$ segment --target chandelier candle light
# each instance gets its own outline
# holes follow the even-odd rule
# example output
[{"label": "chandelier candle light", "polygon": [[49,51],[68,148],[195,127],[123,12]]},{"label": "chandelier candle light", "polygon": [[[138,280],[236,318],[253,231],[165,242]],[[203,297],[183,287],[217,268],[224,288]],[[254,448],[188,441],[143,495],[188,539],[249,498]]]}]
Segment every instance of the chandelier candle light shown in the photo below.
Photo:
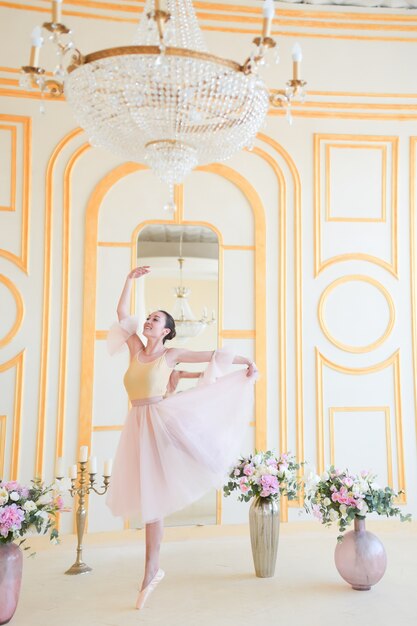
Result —
[{"label": "chandelier candle light", "polygon": [[[264,122],[270,106],[283,108],[289,111],[293,100],[303,101],[305,82],[298,77],[302,51],[298,46],[293,49],[293,76],[285,89],[269,91],[259,72],[259,67],[265,64],[267,51],[277,47],[271,34],[274,12],[274,0],[264,0],[262,34],[254,39],[252,52],[243,64],[210,54],[204,41],[191,0],[166,0],[166,7],[161,8],[161,0],[147,0],[134,40],[132,45],[101,50],[85,55],[75,48],[70,31],[61,21],[61,0],[52,0],[52,21],[42,24],[57,49],[59,60],[53,79],[45,80],[45,71],[39,64],[39,55],[43,40],[39,27],[33,32],[30,64],[22,68],[22,86],[38,89],[53,96],[64,94],[80,126],[85,129],[92,145],[103,147],[127,160],[147,163],[159,178],[167,183],[170,192],[166,209],[174,209],[174,185],[182,183],[184,179],[196,166],[228,159],[243,148],[252,146],[257,133]],[[69,58],[65,67],[64,58]]]},{"label": "chandelier candle light", "polygon": [[180,285],[174,288],[176,299],[172,313],[174,318],[176,329],[176,335],[179,340],[185,341],[200,334],[207,326],[216,322],[215,312],[213,309],[211,319],[208,318],[207,307],[204,307],[201,319],[198,320],[193,313],[188,300],[191,290],[183,285],[183,265],[185,260],[182,254],[183,233],[181,233],[180,240],[179,256],[178,260],[180,272]]},{"label": "chandelier candle light", "polygon": [[[71,575],[86,573],[90,572],[92,568],[83,562],[83,546],[82,544],[87,515],[87,511],[85,506],[86,496],[92,491],[99,495],[104,495],[107,491],[110,481],[112,469],[112,459],[105,461],[103,475],[103,485],[100,489],[96,487],[97,461],[97,457],[92,457],[88,458],[88,446],[81,446],[79,453],[79,470],[77,464],[70,466],[69,471],[69,476],[71,480],[71,486],[68,491],[72,497],[78,496],[78,506],[76,514],[76,520],[78,544],[76,554],[76,562],[64,573]],[[59,457],[56,462],[56,478],[59,482],[64,476],[64,461],[62,457]],[[87,480],[86,473],[90,474]]]}]

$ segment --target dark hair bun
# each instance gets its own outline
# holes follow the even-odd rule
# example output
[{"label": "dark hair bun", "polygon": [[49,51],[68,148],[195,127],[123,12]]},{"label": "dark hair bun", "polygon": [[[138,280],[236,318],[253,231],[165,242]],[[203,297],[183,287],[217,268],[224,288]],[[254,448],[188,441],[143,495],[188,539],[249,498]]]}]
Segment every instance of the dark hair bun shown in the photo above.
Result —
[{"label": "dark hair bun", "polygon": [[167,312],[163,310],[159,311],[165,315],[165,328],[171,329],[170,330],[170,332],[164,337],[163,342],[164,344],[166,340],[171,340],[175,338],[176,334],[175,323],[174,318]]}]

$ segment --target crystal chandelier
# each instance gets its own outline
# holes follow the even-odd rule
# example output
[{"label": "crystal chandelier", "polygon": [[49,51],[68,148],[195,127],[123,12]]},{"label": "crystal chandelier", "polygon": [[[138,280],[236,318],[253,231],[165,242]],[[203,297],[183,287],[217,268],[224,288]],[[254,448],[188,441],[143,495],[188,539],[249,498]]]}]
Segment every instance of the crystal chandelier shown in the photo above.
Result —
[{"label": "crystal chandelier", "polygon": [[69,29],[61,21],[61,0],[52,0],[52,21],[42,24],[58,52],[58,63],[52,79],[45,79],[46,72],[39,64],[39,52],[44,40],[40,26],[32,32],[32,47],[29,65],[22,68],[22,84],[53,95],[64,93],[78,123],[86,132],[92,145],[105,148],[126,160],[146,162],[159,178],[167,183],[170,190],[170,199],[167,208],[173,208],[173,186],[182,182],[187,174],[196,166],[227,159],[244,147],[251,146],[266,117],[270,105],[289,108],[293,100],[303,100],[305,82],[299,79],[300,49],[293,51],[293,79],[288,82],[286,89],[270,92],[259,73],[259,67],[264,64],[267,50],[277,46],[270,33],[275,8],[273,0],[264,0],[262,35],[253,39],[254,47],[248,59],[242,64],[210,54],[207,49],[195,15],[192,0],[166,0],[166,10],[161,10],[161,0],[147,0],[133,45],[101,50],[84,56],[74,46]]},{"label": "crystal chandelier", "polygon": [[206,306],[203,310],[202,318],[197,319],[193,313],[188,300],[191,290],[183,285],[183,267],[185,259],[182,255],[182,234],[181,232],[180,243],[180,248],[178,261],[179,265],[180,285],[174,288],[176,299],[173,309],[172,314],[175,321],[176,329],[176,335],[178,339],[184,341],[200,334],[209,324],[213,324],[216,320],[214,311],[213,310],[211,319],[208,318]]}]

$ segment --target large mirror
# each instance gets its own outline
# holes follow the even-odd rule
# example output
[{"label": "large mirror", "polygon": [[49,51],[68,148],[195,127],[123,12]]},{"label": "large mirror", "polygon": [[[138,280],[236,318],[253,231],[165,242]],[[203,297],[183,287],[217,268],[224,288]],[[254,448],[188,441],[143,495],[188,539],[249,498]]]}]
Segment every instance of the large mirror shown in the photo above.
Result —
[{"label": "large mirror", "polygon": [[[177,337],[165,345],[172,347],[185,347],[191,350],[215,350],[218,344],[219,270],[219,244],[217,234],[209,228],[196,225],[162,225],[157,224],[147,226],[139,233],[137,249],[137,265],[150,265],[151,271],[144,281],[137,281],[136,306],[140,320],[140,325],[151,311],[162,309],[171,313],[176,321]],[[167,518],[164,524],[169,526],[203,524],[216,524],[216,493],[214,489],[197,502]],[[181,379],[176,392],[180,392],[196,384],[196,379]],[[201,371],[206,364],[182,364],[180,369],[188,371]]]}]

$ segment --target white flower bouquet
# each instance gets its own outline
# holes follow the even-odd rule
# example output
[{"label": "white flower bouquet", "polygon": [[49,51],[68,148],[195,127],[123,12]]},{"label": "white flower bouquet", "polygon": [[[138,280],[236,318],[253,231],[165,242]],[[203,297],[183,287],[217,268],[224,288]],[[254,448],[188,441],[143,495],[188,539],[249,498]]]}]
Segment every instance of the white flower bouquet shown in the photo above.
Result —
[{"label": "white flower bouquet", "polygon": [[[34,534],[45,534],[50,530],[50,541],[57,541],[58,533],[55,524],[57,513],[65,510],[63,498],[59,493],[59,489],[54,485],[45,486],[41,481],[33,480],[31,487],[26,487],[15,481],[0,481],[0,543],[9,543],[20,539],[22,540],[19,545],[25,541],[27,535]],[[25,546],[25,550],[30,549]]]},{"label": "white flower bouquet", "polygon": [[338,541],[343,538],[343,533],[355,517],[365,517],[367,513],[375,512],[379,515],[385,515],[389,517],[399,516],[401,521],[409,521],[412,516],[408,514],[404,515],[398,507],[394,505],[394,499],[403,492],[396,492],[389,486],[382,488],[375,482],[376,475],[366,469],[359,474],[353,474],[346,469],[341,471],[332,465],[319,476],[311,471],[305,478],[305,509],[325,525],[329,526],[333,523],[337,523],[340,533]]},{"label": "white flower bouquet", "polygon": [[236,490],[239,492],[238,500],[247,502],[254,497],[276,499],[285,494],[290,500],[297,497],[299,486],[297,479],[297,472],[301,465],[295,462],[295,457],[288,453],[284,453],[279,456],[272,451],[266,451],[240,458],[230,472],[228,483],[222,488],[226,497]]}]

